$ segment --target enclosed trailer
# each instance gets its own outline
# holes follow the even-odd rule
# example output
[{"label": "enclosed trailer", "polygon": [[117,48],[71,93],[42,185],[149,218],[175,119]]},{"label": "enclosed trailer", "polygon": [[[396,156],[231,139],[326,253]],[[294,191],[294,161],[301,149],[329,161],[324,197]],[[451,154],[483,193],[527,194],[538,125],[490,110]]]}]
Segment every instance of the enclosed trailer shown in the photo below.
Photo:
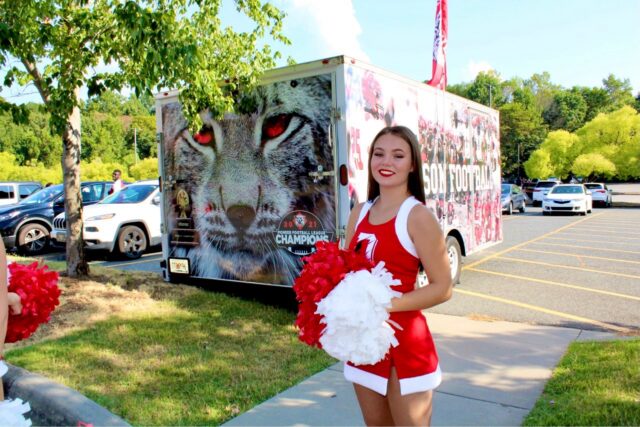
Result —
[{"label": "enclosed trailer", "polygon": [[163,274],[167,281],[178,281],[185,277],[255,283],[274,286],[291,286],[302,265],[301,258],[311,253],[317,240],[336,240],[344,237],[349,212],[353,204],[366,199],[368,152],[373,137],[386,125],[403,125],[412,129],[419,138],[424,166],[424,185],[427,197],[426,205],[436,214],[446,238],[454,279],[460,277],[461,255],[467,255],[502,241],[500,190],[499,112],[482,105],[391,73],[346,56],[337,57],[275,69],[266,73],[257,89],[238,98],[237,112],[216,120],[207,110],[201,113],[203,127],[192,134],[182,112],[177,90],[158,94],[156,108],[162,188]]}]

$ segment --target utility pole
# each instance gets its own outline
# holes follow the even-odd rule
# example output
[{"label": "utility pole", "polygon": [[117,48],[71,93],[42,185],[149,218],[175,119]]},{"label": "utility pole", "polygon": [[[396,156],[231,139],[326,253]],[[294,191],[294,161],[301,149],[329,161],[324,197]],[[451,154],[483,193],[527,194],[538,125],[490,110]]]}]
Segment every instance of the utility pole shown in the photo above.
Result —
[{"label": "utility pole", "polygon": [[488,84],[489,90],[489,107],[492,108],[492,85],[490,84]]},{"label": "utility pole", "polygon": [[137,146],[137,128],[134,127],[134,164],[137,164],[138,159]]}]

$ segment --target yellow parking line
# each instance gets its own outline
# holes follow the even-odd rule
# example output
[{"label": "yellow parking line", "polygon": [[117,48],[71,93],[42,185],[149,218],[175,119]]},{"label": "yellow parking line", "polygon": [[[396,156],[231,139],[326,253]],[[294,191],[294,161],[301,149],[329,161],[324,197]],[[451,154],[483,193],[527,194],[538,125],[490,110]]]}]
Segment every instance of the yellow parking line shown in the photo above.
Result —
[{"label": "yellow parking line", "polygon": [[[615,233],[619,232],[619,233],[627,235],[639,235],[640,237],[640,233],[636,233],[628,231],[628,229],[616,227],[598,227],[582,226],[577,229],[577,230],[582,231],[594,230]],[[612,231],[607,231],[607,230],[611,230]]]},{"label": "yellow parking line", "polygon": [[478,265],[487,261],[491,259],[512,251],[517,249],[528,244],[535,242],[542,239],[547,238],[566,229],[574,226],[583,222],[597,217],[603,215],[602,213],[598,214],[595,214],[591,217],[585,218],[570,224],[568,224],[558,229],[538,237],[519,244],[501,251],[495,253],[462,267],[462,271]]},{"label": "yellow parking line", "polygon": [[640,264],[640,261],[623,260],[619,259],[610,258],[602,257],[587,255],[575,254],[571,254],[563,252],[557,252],[553,251],[543,250],[528,249],[520,248],[519,251],[524,251],[529,252],[549,254],[574,257],[579,258],[586,258],[602,260],[614,262],[628,263],[635,264]]},{"label": "yellow parking line", "polygon": [[556,246],[574,248],[581,249],[585,249],[601,251],[614,252],[626,253],[635,254],[640,254],[640,251],[629,251],[617,249],[608,249],[597,247],[572,245],[556,243],[542,242],[531,242],[535,245]]},{"label": "yellow parking line", "polygon": [[[575,239],[571,238],[553,237],[547,237],[548,239],[559,240],[577,242],[598,243],[603,244],[602,240],[595,240]],[[617,246],[621,245],[626,246],[624,247],[631,245],[637,245],[634,243],[622,243]],[[614,244],[615,246],[615,243],[606,242],[608,243],[606,244]]]},{"label": "yellow parking line", "polygon": [[479,272],[499,276],[520,280],[529,281],[555,286],[575,289],[583,291],[592,292],[611,296],[640,301],[640,297],[608,291],[601,290],[582,286],[569,284],[541,279],[533,278],[526,276],[522,276],[499,272],[475,268],[472,268],[471,271]]},{"label": "yellow parking line", "polygon": [[640,279],[640,276],[621,273],[610,272],[593,269],[554,264],[517,258],[503,257],[502,256],[497,259],[503,260],[507,260],[516,262],[520,262],[559,268],[576,270],[596,273],[601,274],[605,274],[636,279]]},{"label": "yellow parking line", "polygon": [[635,332],[634,330],[620,326],[578,316],[537,306],[503,298],[483,294],[471,291],[460,289],[456,287],[453,292],[455,292],[476,297],[495,301],[528,309],[541,312],[576,321],[595,325],[609,330],[613,330],[621,333],[628,334]]},{"label": "yellow parking line", "polygon": [[562,235],[577,236],[579,237],[585,235],[583,236],[594,237],[604,237],[606,238],[615,237],[616,239],[625,240],[640,241],[640,237],[626,237],[612,236],[613,233],[609,234],[601,234],[585,232],[586,233],[582,233],[576,232],[580,230],[572,230],[568,232],[562,232]]}]

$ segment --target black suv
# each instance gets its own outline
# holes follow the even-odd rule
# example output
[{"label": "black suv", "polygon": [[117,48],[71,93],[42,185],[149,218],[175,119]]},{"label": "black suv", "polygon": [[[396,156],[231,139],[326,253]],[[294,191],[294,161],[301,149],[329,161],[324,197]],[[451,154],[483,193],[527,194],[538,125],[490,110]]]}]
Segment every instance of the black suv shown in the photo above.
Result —
[{"label": "black suv", "polygon": [[[0,232],[7,250],[16,247],[18,251],[26,255],[35,255],[44,252],[48,247],[53,218],[64,210],[64,190],[62,184],[58,184],[43,189],[22,200],[20,203],[0,208]],[[83,205],[88,205],[96,203],[108,195],[113,183],[109,182],[81,182],[81,190]]]}]

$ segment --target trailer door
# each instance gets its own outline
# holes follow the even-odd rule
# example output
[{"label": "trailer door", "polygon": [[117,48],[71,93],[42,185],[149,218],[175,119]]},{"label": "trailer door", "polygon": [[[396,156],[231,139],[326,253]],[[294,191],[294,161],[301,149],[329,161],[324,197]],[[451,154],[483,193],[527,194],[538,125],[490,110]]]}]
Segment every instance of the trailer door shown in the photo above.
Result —
[{"label": "trailer door", "polygon": [[237,101],[237,113],[217,118],[206,112],[202,112],[203,126],[197,131],[189,131],[178,102],[162,105],[164,190],[164,221],[166,233],[163,249],[170,278],[181,274],[192,277],[282,286],[291,286],[301,267],[301,258],[311,253],[317,240],[335,240],[336,209],[332,112],[334,108],[333,73],[328,73],[278,81],[266,84],[249,94],[242,94]]}]

